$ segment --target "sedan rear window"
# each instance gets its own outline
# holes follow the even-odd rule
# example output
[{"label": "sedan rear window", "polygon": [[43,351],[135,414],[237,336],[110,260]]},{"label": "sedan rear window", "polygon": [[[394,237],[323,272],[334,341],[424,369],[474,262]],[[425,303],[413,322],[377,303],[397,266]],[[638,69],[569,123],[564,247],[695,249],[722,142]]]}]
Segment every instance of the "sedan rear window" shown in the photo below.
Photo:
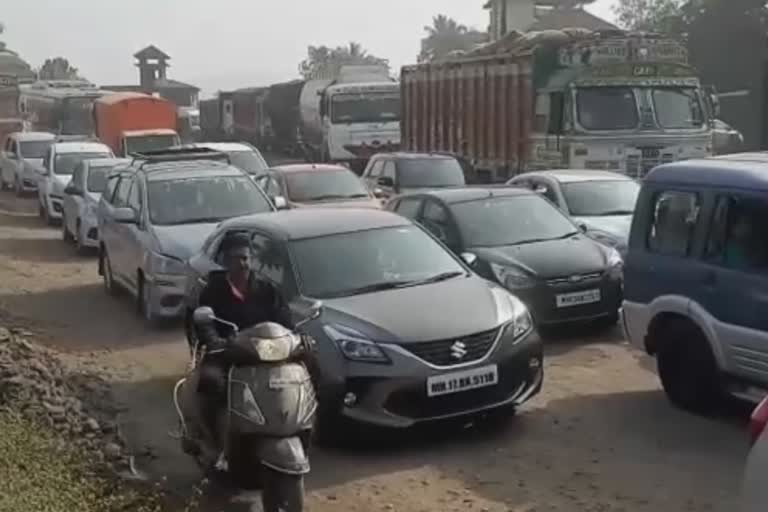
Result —
[{"label": "sedan rear window", "polygon": [[289,172],[285,176],[286,186],[289,198],[293,201],[304,202],[340,199],[365,198],[369,197],[367,190],[358,176],[348,169],[338,169],[340,170],[326,171]]},{"label": "sedan rear window", "polygon": [[398,161],[398,184],[403,187],[416,188],[422,187],[431,188],[461,186],[466,184],[463,170],[460,164],[454,158],[434,158],[412,159],[408,158]]}]

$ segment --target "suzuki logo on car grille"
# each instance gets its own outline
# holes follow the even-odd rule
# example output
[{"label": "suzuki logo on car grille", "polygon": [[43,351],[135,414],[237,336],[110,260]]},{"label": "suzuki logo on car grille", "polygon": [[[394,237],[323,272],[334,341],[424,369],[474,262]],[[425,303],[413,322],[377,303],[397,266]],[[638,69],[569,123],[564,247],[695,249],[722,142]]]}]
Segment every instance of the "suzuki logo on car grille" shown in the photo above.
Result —
[{"label": "suzuki logo on car grille", "polygon": [[463,342],[457,341],[450,347],[452,357],[456,359],[461,359],[466,356],[467,353],[466,346]]}]

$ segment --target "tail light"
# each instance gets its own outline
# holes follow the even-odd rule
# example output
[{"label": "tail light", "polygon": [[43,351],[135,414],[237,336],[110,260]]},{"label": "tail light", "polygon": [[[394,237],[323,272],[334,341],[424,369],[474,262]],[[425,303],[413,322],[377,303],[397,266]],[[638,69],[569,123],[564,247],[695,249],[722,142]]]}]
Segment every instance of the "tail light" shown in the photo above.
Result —
[{"label": "tail light", "polygon": [[751,416],[749,429],[750,431],[750,441],[754,444],[762,434],[768,424],[768,397],[766,397],[754,410]]}]

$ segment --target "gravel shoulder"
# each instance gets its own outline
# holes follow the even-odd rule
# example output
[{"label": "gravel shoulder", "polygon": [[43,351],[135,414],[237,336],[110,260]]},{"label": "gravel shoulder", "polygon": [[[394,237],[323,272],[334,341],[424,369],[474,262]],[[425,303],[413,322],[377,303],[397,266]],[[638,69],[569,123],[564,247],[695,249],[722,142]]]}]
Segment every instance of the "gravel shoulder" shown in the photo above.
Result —
[{"label": "gravel shoulder", "polygon": [[[466,429],[441,425],[397,436],[372,436],[368,448],[315,452],[309,484],[311,510],[317,512],[394,510],[412,512],[473,510],[529,512],[623,512],[735,511],[741,474],[748,447],[743,414],[705,420],[671,408],[661,392],[650,361],[628,348],[617,329],[600,334],[578,332],[548,345],[544,391],[505,425]],[[119,421],[142,469],[157,478],[165,476],[170,487],[186,493],[199,478],[198,470],[167,434],[176,428],[170,397],[173,384],[182,374],[188,359],[181,328],[147,329],[127,299],[108,297],[102,289],[94,258],[77,256],[73,248],[62,243],[59,229],[46,228],[35,214],[35,203],[0,192],[0,317],[5,325],[19,325],[34,332],[36,339],[80,359],[85,357],[91,370],[102,372],[112,384],[114,395],[124,410]],[[213,495],[206,507],[217,511],[222,499]]]}]

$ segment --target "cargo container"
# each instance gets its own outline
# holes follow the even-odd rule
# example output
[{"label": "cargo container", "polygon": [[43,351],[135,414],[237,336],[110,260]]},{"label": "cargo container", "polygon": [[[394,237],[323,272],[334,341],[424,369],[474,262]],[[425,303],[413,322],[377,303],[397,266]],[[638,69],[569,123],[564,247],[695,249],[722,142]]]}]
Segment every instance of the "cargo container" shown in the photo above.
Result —
[{"label": "cargo container", "polygon": [[712,154],[712,124],[715,112],[712,96],[703,90],[695,70],[688,65],[685,46],[665,36],[618,31],[596,32],[579,29],[563,29],[522,34],[516,33],[471,52],[448,60],[403,67],[401,73],[403,112],[401,123],[403,146],[409,151],[448,152],[471,161],[485,181],[502,181],[521,171],[545,168],[572,168],[613,170],[640,177],[658,163]]},{"label": "cargo container", "polygon": [[180,144],[180,139],[176,130],[177,114],[175,105],[165,99],[140,93],[131,92],[112,93],[98,99],[94,104],[93,115],[95,123],[96,133],[100,140],[109,146],[117,156],[126,157],[132,153],[162,149]]}]

